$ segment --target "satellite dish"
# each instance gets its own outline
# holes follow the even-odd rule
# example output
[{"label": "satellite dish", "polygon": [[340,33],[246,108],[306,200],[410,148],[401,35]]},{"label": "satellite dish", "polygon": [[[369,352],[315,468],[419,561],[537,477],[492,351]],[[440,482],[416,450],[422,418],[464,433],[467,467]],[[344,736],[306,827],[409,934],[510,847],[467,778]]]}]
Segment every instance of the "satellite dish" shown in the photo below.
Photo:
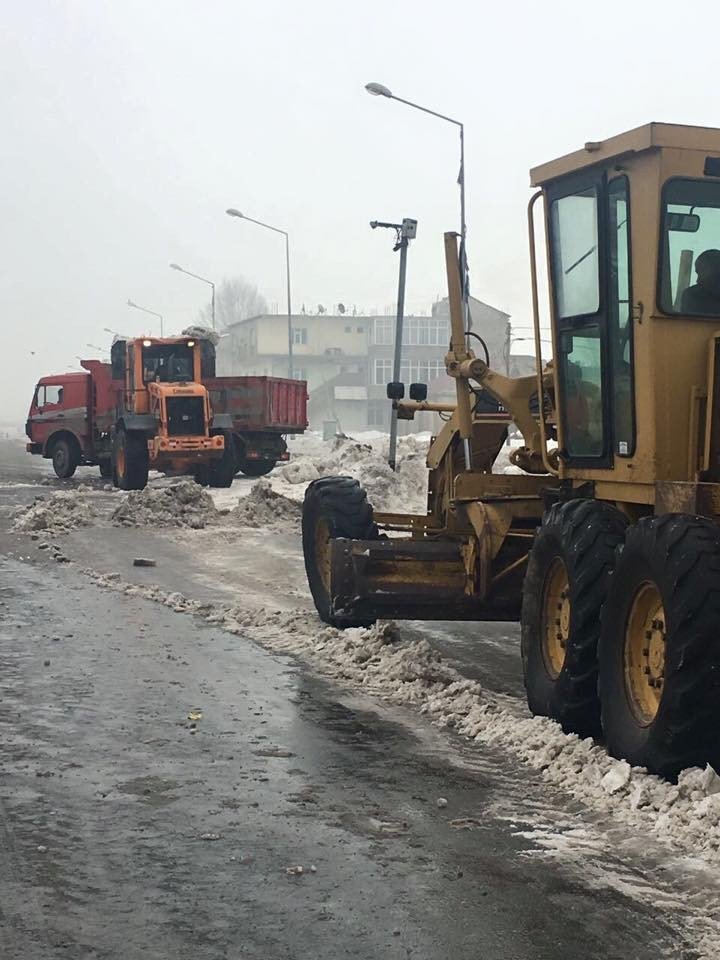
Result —
[{"label": "satellite dish", "polygon": [[346,310],[345,306],[343,303],[339,303],[338,306],[338,311],[341,315],[345,314]]}]

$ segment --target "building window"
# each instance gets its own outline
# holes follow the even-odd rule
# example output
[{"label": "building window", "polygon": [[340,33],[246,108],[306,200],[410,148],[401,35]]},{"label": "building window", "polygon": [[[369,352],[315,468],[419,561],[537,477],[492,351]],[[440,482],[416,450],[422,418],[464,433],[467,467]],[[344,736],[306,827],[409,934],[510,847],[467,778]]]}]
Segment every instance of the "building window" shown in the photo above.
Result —
[{"label": "building window", "polygon": [[376,358],[374,362],[373,377],[373,385],[382,385],[386,384],[391,380],[392,370],[392,363],[390,359],[382,359]]},{"label": "building window", "polygon": [[359,326],[356,328],[356,332],[359,333],[364,333],[365,331],[365,327],[363,326]]},{"label": "building window", "polygon": [[294,367],[293,371],[293,375],[294,379],[307,381],[307,372],[306,368]]},{"label": "building window", "polygon": [[293,327],[292,332],[292,339],[294,345],[306,345],[308,341],[307,338],[307,328],[299,328]]},{"label": "building window", "polygon": [[378,317],[374,319],[373,330],[373,343],[377,345],[390,345],[394,343],[393,328],[394,323],[392,318],[388,317]]},{"label": "building window", "polygon": [[447,320],[442,317],[433,316],[429,317],[407,317],[403,329],[403,345],[421,345],[446,346],[449,342],[449,329]]},{"label": "building window", "polygon": [[352,328],[351,326],[347,326],[344,328],[344,332],[348,334],[351,333],[352,333]]}]

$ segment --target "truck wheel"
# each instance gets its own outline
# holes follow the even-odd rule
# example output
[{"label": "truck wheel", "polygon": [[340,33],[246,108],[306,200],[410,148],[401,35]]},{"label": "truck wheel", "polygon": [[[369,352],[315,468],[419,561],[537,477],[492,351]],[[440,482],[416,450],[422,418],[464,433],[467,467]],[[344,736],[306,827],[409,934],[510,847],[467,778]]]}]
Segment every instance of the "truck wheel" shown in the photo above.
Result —
[{"label": "truck wheel", "polygon": [[149,459],[146,438],[144,434],[132,431],[127,432],[121,427],[115,434],[113,449],[114,482],[117,487],[124,490],[137,490],[142,489],[147,485],[149,469]]},{"label": "truck wheel", "polygon": [[76,443],[69,439],[61,437],[54,443],[52,451],[52,462],[54,471],[59,479],[67,479],[73,476],[80,461],[80,456]]},{"label": "truck wheel", "polygon": [[523,586],[521,621],[521,647],[527,700],[532,713],[557,720],[566,732],[575,732],[582,736],[597,736],[600,732],[600,707],[597,689],[597,648],[600,631],[600,615],[617,549],[624,539],[626,520],[618,510],[599,501],[577,500],[554,506],[546,513],[533,545]]},{"label": "truck wheel", "polygon": [[225,440],[225,447],[222,457],[218,460],[212,461],[209,466],[208,480],[211,487],[222,488],[228,488],[232,485],[236,471],[236,459],[235,442],[232,433],[228,431],[223,431],[223,435]]},{"label": "truck wheel", "polygon": [[367,499],[366,493],[356,480],[349,477],[325,477],[310,483],[305,494],[302,517],[302,537],[305,566],[310,589],[320,620],[337,627],[368,626],[374,621],[337,619],[332,613],[330,590],[330,539],[343,538],[366,540],[378,538],[378,531],[373,519],[373,510]]},{"label": "truck wheel", "polygon": [[710,519],[677,514],[642,519],[629,530],[610,585],[603,614],[599,653],[599,676],[603,727],[608,748],[613,755],[672,779],[684,768],[709,763],[717,769],[720,758],[720,530]]},{"label": "truck wheel", "polygon": [[237,469],[245,475],[249,477],[258,477],[265,476],[273,470],[277,461],[264,459],[254,460],[238,457],[237,462]]}]

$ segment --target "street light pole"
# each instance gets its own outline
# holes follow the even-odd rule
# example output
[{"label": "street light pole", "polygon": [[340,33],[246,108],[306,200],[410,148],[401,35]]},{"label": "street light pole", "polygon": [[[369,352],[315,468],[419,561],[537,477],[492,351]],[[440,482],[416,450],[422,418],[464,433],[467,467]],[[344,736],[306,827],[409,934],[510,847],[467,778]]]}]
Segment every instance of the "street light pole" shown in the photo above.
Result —
[{"label": "street light pole", "polygon": [[285,236],[286,268],[287,291],[288,360],[288,375],[290,379],[294,379],[293,352],[293,338],[291,296],[290,269],[290,259],[289,236],[288,232],[274,226],[252,218],[244,214],[236,208],[230,208],[225,211],[227,215],[243,219],[279,234]]},{"label": "street light pole", "polygon": [[[404,306],[406,283],[407,255],[410,240],[415,238],[417,233],[417,221],[406,217],[401,224],[373,221],[369,224],[374,230],[378,227],[394,229],[396,234],[396,241],[394,251],[400,250],[400,253],[396,324],[393,363],[393,381],[397,383],[400,379],[404,315]],[[392,408],[391,416],[388,463],[392,470],[396,470],[397,428],[398,414],[396,402]]]},{"label": "street light pole", "polygon": [[131,307],[159,318],[160,322],[160,337],[163,337],[163,315],[154,311],[137,304],[129,299],[127,301],[127,305]]},{"label": "street light pole", "polygon": [[215,332],[216,328],[215,303],[215,283],[212,281],[183,268],[176,263],[169,263],[170,268],[185,274],[201,281],[211,286],[212,291],[211,304],[212,327]]},{"label": "street light pole", "polygon": [[[410,107],[455,125],[459,129],[460,145],[460,166],[457,182],[460,188],[460,237],[459,266],[461,283],[463,324],[467,339],[470,324],[469,301],[469,280],[466,247],[465,173],[464,148],[464,124],[458,120],[413,102],[394,95],[389,88],[380,83],[373,82],[366,84],[365,89],[369,94],[395,100]],[[469,439],[463,438],[466,468],[471,469],[471,455]]]}]

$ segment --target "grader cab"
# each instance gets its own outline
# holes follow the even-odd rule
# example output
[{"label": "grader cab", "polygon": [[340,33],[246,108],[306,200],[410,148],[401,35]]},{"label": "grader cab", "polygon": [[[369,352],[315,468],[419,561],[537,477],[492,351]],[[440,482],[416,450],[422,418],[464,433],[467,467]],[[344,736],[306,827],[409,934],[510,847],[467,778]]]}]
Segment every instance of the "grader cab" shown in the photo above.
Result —
[{"label": "grader cab", "polygon": [[[457,404],[449,408],[431,401],[396,401],[400,417],[425,409],[446,409],[450,419],[430,445],[427,511],[420,515],[374,513],[356,480],[327,476],[308,486],[303,513],[303,547],[309,584],[321,619],[337,626],[368,624],[377,618],[520,620],[522,656],[528,702],[533,713],[556,718],[567,732],[603,737],[612,754],[671,778],[690,764],[720,764],[720,130],[652,123],[532,169],[528,216],[537,375],[511,380],[474,355],[464,322],[456,235],[444,237],[452,327],[446,370],[457,382]],[[543,202],[553,359],[542,362],[534,212]],[[488,395],[500,402],[525,439],[512,455],[517,475],[493,474],[492,466],[507,436],[507,426],[480,401]]]}]

